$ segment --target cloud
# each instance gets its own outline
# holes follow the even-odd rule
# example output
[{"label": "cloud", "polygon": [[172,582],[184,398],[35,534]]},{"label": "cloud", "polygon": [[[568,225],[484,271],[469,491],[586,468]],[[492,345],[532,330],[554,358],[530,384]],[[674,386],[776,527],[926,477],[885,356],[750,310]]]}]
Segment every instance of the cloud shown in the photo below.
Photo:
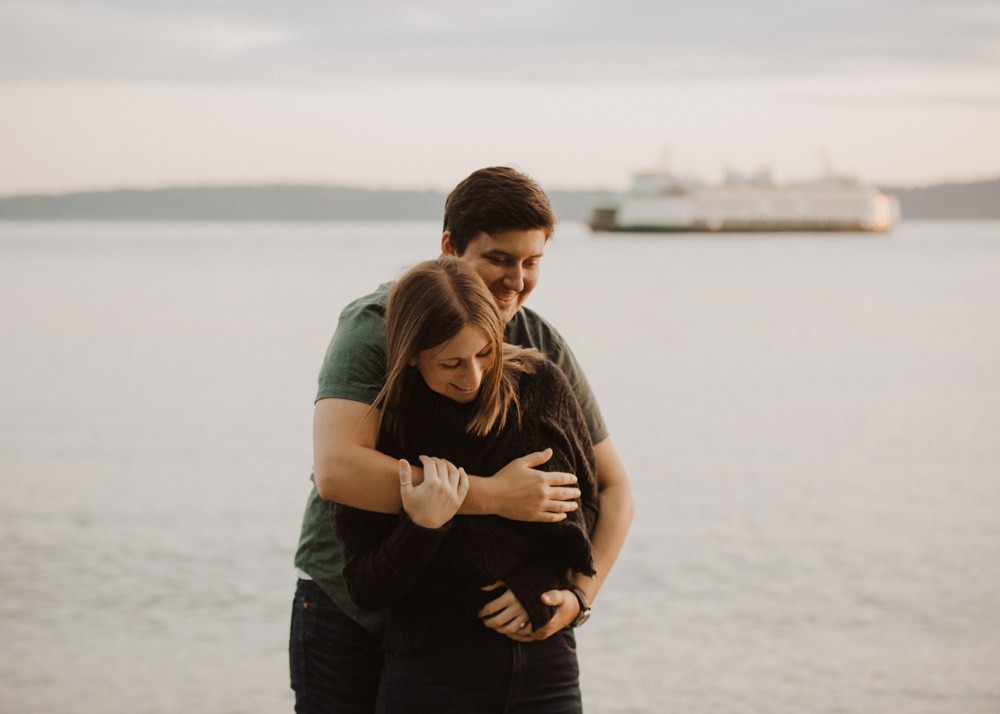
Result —
[{"label": "cloud", "polygon": [[740,3],[706,0],[695,4],[646,0],[523,0],[486,4],[454,0],[373,0],[364,4],[312,0],[290,3],[268,1],[0,0],[0,82],[296,82],[332,79],[376,80],[384,77],[531,82],[621,81],[853,72],[934,66],[989,67],[1000,61],[1000,8],[991,0],[858,0],[823,1],[748,0]]}]

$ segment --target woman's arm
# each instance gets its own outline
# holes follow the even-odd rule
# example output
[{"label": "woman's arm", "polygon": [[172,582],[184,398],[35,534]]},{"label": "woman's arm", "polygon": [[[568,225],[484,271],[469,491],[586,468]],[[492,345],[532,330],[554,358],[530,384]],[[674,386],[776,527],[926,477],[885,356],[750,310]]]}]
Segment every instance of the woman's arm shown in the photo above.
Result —
[{"label": "woman's arm", "polygon": [[420,485],[413,485],[411,467],[404,459],[397,462],[398,482],[405,508],[391,533],[385,533],[396,517],[368,512],[337,504],[332,509],[334,525],[344,545],[346,560],[344,574],[352,599],[364,609],[381,609],[408,593],[414,586],[446,535],[451,521],[468,490],[468,476],[445,460],[421,456],[425,478]]},{"label": "woman's arm", "polygon": [[[554,366],[545,363],[539,366],[537,375],[524,379],[521,386],[525,400],[525,422],[516,439],[537,447],[539,441],[552,445],[556,453],[552,464],[577,473],[581,497],[581,508],[562,523],[538,526],[539,549],[532,559],[521,563],[503,575],[503,582],[510,590],[488,604],[480,613],[486,626],[518,639],[532,632],[531,628],[518,628],[514,633],[505,625],[506,611],[514,607],[526,611],[541,640],[576,619],[577,612],[568,606],[558,610],[552,609],[562,601],[546,601],[544,595],[563,591],[570,583],[567,570],[571,569],[582,575],[595,575],[592,538],[596,531],[600,498],[596,456],[585,420],[566,379]],[[556,615],[561,615],[561,619],[551,620]]]},{"label": "woman's arm", "polygon": [[[622,547],[634,514],[634,504],[630,483],[624,467],[609,437],[594,448],[597,465],[597,479],[600,496],[600,508],[597,522],[592,535],[595,575],[591,576],[576,573],[573,584],[582,589],[591,603],[595,600]],[[525,641],[544,639],[572,623],[579,614],[579,602],[572,591],[562,589],[548,591],[542,595],[542,602],[556,609],[548,624],[536,632],[514,634],[513,638]]]}]

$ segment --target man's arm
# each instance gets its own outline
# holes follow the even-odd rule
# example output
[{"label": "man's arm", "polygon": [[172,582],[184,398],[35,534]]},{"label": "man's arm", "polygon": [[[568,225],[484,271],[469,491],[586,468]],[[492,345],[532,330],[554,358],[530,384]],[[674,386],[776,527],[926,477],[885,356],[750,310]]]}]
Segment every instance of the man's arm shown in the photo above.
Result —
[{"label": "man's arm", "polygon": [[[384,513],[397,513],[402,506],[400,493],[397,460],[375,450],[378,433],[379,411],[364,403],[345,399],[328,398],[317,401],[314,410],[314,478],[319,495],[323,498],[366,510]],[[494,514],[516,520],[552,522],[564,519],[567,511],[575,510],[580,492],[575,486],[576,475],[559,472],[545,472],[533,468],[547,461],[551,452],[537,452],[514,460],[489,479],[470,475],[470,487],[459,513],[466,515]],[[413,467],[413,484],[423,481],[423,469]]]},{"label": "man's arm", "polygon": [[592,538],[595,576],[576,576],[574,584],[582,589],[592,604],[595,600],[623,545],[634,514],[634,503],[629,478],[609,436],[594,448],[596,462],[599,499],[599,514]]}]

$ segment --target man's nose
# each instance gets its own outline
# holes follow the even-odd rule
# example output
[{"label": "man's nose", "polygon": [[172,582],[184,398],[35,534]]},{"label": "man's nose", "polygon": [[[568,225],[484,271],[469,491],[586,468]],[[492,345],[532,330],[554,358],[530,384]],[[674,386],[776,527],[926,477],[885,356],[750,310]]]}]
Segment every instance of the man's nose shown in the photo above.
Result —
[{"label": "man's nose", "polygon": [[510,288],[519,292],[523,289],[524,285],[523,276],[523,268],[518,264],[507,271],[504,277],[505,286]]}]

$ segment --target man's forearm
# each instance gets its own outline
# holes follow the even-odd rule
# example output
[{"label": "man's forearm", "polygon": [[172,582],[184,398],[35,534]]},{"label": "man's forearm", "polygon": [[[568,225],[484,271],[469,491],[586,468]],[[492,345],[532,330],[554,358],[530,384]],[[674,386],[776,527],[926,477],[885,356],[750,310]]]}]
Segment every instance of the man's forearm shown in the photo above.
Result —
[{"label": "man's forearm", "polygon": [[[376,450],[379,413],[363,403],[344,399],[330,398],[317,401],[314,412],[314,478],[319,495],[323,498],[366,510],[385,513],[398,513],[402,506],[399,485],[398,461]],[[488,479],[470,475],[470,489],[459,512],[466,515],[494,514],[517,520],[532,521],[556,521],[565,517],[565,511],[575,509],[579,490],[574,487],[576,477],[571,474],[537,471],[536,467],[550,459],[551,451],[545,450],[518,457]],[[413,465],[412,479],[415,486],[423,481],[423,470]],[[437,457],[441,454],[426,454]]]},{"label": "man's forearm", "polygon": [[592,537],[595,576],[576,575],[573,582],[584,591],[592,603],[595,599],[602,585],[618,556],[622,547],[631,522],[634,509],[631,492],[627,484],[620,484],[601,491],[600,510],[598,518]]},{"label": "man's forearm", "polygon": [[594,448],[597,459],[597,475],[599,495],[599,513],[591,539],[593,548],[595,576],[588,576],[577,574],[573,582],[585,592],[589,600],[593,602],[618,556],[623,545],[633,517],[635,508],[630,483],[624,468],[611,442],[609,438]]},{"label": "man's forearm", "polygon": [[[314,464],[314,479],[318,493],[322,498],[365,510],[383,513],[397,513],[402,508],[398,461],[373,449],[359,446],[350,446],[331,454],[321,463]],[[422,481],[422,470],[413,466],[415,483]]]},{"label": "man's forearm", "polygon": [[490,478],[469,475],[469,490],[458,513],[462,515],[489,515],[496,514],[496,498],[492,488],[496,484],[489,484]]},{"label": "man's forearm", "polygon": [[[368,447],[352,445],[340,448],[314,467],[314,478],[318,492],[322,498],[365,510],[384,513],[397,513],[401,508],[397,460]],[[559,484],[574,479],[571,475],[538,472],[532,476],[522,474],[519,481],[512,482],[510,476],[496,476],[489,478],[470,475],[468,493],[458,513],[464,515],[501,515],[522,520],[553,520],[564,516],[550,510],[564,507],[547,503],[546,499],[571,498],[577,493],[570,483],[567,494],[559,495],[564,489]],[[423,481],[422,469],[411,465],[414,485]],[[570,499],[565,508],[575,507]],[[519,468],[528,471],[527,465],[519,464]],[[546,508],[550,509],[547,515],[542,515]]]},{"label": "man's forearm", "polygon": [[[315,469],[314,476],[318,493],[322,498],[365,510],[383,513],[398,513],[402,507],[398,471],[398,461],[377,451],[363,447],[353,447],[354,453],[329,459],[328,463]],[[485,478],[470,476],[470,487],[459,513],[463,515],[483,515],[493,513],[494,498]],[[412,480],[418,486],[423,480],[422,469],[411,464]]]}]

